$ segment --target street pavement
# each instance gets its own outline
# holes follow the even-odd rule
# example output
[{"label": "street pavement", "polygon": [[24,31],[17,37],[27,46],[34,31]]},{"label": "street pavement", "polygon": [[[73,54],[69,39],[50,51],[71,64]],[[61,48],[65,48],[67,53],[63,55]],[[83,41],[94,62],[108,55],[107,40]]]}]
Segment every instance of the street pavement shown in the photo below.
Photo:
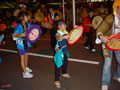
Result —
[{"label": "street pavement", "polygon": [[[36,42],[36,48],[33,47],[33,45],[30,49],[30,53],[33,53],[38,55],[38,56],[34,56],[30,55],[29,58],[29,67],[32,68],[34,76],[32,79],[26,79],[22,78],[22,71],[20,67],[20,59],[17,53],[13,52],[3,51],[0,50],[0,57],[1,57],[3,61],[1,65],[0,63],[0,84],[12,83],[12,87],[4,90],[101,90],[101,76],[103,61],[102,52],[101,54],[101,49],[100,45],[95,45],[95,47],[97,51],[94,53],[89,50],[86,50],[83,46],[84,40],[82,39],[73,45],[69,47],[70,58],[77,59],[77,61],[69,61],[68,68],[68,72],[71,76],[71,78],[70,79],[66,79],[62,77],[60,77],[60,81],[62,86],[62,88],[58,89],[55,87],[54,82],[54,66],[55,66],[52,58],[46,57],[40,57],[39,55],[46,55],[53,56],[52,49],[51,51],[50,44],[50,40],[43,36],[40,40]],[[0,45],[0,49],[17,51],[16,50],[15,42],[12,40],[11,36],[8,36],[7,39],[6,44],[1,46]],[[110,90],[120,90],[120,83],[112,79],[111,80]],[[112,70],[112,76],[113,76],[116,65],[115,59],[113,59]],[[79,60],[86,61],[86,60],[91,62],[91,61],[95,62],[99,62],[99,64],[94,64],[82,62],[79,62]],[[81,43],[78,42],[82,41],[81,42]]]}]

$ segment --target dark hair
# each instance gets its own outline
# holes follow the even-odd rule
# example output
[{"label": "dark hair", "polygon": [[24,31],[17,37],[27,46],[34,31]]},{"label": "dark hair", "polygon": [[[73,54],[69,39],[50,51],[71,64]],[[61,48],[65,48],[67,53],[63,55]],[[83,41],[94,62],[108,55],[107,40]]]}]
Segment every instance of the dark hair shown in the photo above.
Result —
[{"label": "dark hair", "polygon": [[21,21],[20,17],[27,16],[28,16],[28,13],[26,12],[19,12],[18,18],[16,20],[17,23],[21,23]]},{"label": "dark hair", "polygon": [[60,25],[65,24],[65,22],[63,21],[58,21],[58,26],[62,26]]},{"label": "dark hair", "polygon": [[54,6],[50,6],[49,9],[51,9],[55,10],[55,7]]},{"label": "dark hair", "polygon": [[92,8],[90,9],[88,9],[87,12],[90,13],[90,12],[94,12],[96,11]]},{"label": "dark hair", "polygon": [[22,17],[23,16],[28,16],[28,13],[26,12],[20,12],[18,16],[18,18]]}]

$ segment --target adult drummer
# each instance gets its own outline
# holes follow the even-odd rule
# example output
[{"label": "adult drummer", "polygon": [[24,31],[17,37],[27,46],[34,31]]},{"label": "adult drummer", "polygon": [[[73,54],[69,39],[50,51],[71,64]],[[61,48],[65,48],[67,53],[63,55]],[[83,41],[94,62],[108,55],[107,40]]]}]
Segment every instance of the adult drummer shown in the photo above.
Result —
[{"label": "adult drummer", "polygon": [[19,15],[20,22],[16,27],[14,31],[13,37],[16,39],[16,46],[18,50],[18,54],[20,55],[21,63],[21,67],[23,71],[23,78],[31,78],[34,76],[29,72],[32,72],[32,70],[26,66],[28,66],[28,59],[29,53],[28,55],[29,49],[30,46],[31,48],[31,44],[26,41],[25,38],[26,34],[25,33],[27,29],[27,28],[31,26],[29,22],[28,24],[28,17],[27,13],[23,12],[20,12]]},{"label": "adult drummer", "polygon": [[54,26],[52,27],[54,28],[50,30],[51,38],[51,49],[54,50],[55,48],[56,43],[56,39],[55,35],[57,31],[57,24],[58,18],[58,14],[55,12],[54,7],[50,7],[49,9],[50,15],[50,17],[52,21]]},{"label": "adult drummer", "polygon": [[120,51],[113,51],[107,49],[105,45],[105,42],[106,44],[109,40],[109,36],[113,33],[118,34],[116,33],[120,32],[120,0],[115,0],[113,4],[113,16],[112,14],[106,17],[100,26],[97,31],[97,37],[99,38],[98,41],[101,40],[102,42],[102,51],[103,49],[104,62],[102,74],[102,90],[108,90],[108,86],[110,85],[111,74],[111,70],[112,56],[113,52],[114,52],[116,58],[117,66],[114,76],[114,79],[118,81],[119,83],[120,81]]}]

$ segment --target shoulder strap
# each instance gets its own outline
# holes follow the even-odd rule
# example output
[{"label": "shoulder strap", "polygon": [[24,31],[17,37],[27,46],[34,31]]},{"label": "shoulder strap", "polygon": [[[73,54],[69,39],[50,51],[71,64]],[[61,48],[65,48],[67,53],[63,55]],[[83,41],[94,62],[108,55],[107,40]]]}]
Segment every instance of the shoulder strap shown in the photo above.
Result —
[{"label": "shoulder strap", "polygon": [[115,16],[113,14],[113,32],[111,33],[115,33]]}]

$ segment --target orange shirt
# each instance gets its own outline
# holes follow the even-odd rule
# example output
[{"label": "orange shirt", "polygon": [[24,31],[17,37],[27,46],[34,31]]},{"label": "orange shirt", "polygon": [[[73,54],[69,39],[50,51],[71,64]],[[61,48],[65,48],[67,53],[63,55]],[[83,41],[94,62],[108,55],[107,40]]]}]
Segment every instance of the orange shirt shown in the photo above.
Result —
[{"label": "orange shirt", "polygon": [[41,22],[50,22],[48,23],[53,24],[53,22],[50,16],[50,14],[48,14],[48,18],[46,15],[43,21]]}]

